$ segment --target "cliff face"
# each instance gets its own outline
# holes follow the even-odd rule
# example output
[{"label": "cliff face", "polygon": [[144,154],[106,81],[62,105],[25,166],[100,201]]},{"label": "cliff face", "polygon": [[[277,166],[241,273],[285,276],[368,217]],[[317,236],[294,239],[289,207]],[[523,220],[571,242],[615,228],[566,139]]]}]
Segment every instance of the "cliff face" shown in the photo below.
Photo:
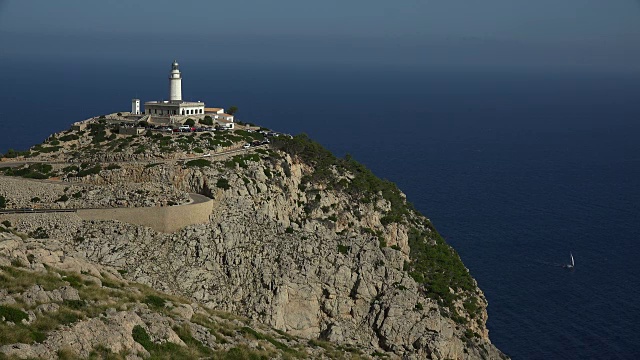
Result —
[{"label": "cliff face", "polygon": [[[355,346],[371,353],[384,353],[411,358],[455,359],[496,358],[505,357],[490,342],[485,324],[487,319],[485,298],[452,249],[443,242],[428,220],[411,208],[400,191],[388,182],[381,181],[350,159],[336,159],[304,136],[277,142],[270,150],[265,148],[212,161],[205,160],[178,165],[167,163],[150,166],[132,163],[85,177],[73,186],[115,186],[122,184],[169,184],[177,190],[201,193],[214,199],[213,211],[207,224],[190,226],[172,234],[157,233],[148,228],[112,221],[83,221],[71,214],[13,216],[11,220],[19,231],[32,232],[39,227],[71,249],[92,262],[122,270],[127,278],[173,294],[189,297],[209,308],[243,315],[295,336]],[[65,225],[58,225],[62,216]]]},{"label": "cliff face", "polygon": [[0,344],[0,359],[139,359],[143,358],[166,359],[199,359],[330,358],[360,358],[363,351],[355,347],[346,347],[318,341],[310,341],[275,330],[248,318],[208,309],[190,299],[161,293],[143,285],[123,279],[121,275],[123,271],[89,261],[73,250],[64,249],[64,244],[54,239],[42,239],[22,238],[6,231],[5,225],[0,225]]}]

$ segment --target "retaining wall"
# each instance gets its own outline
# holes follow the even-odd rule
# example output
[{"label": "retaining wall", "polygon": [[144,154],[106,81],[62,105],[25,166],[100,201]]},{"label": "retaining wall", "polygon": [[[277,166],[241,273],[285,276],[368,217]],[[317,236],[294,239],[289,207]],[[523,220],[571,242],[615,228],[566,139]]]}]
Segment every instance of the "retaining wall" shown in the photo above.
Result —
[{"label": "retaining wall", "polygon": [[193,202],[189,204],[175,206],[157,207],[127,208],[101,209],[77,209],[77,215],[84,220],[114,220],[149,227],[159,232],[171,233],[189,225],[207,223],[212,212],[213,206],[213,200],[205,196],[197,194],[190,194]]}]

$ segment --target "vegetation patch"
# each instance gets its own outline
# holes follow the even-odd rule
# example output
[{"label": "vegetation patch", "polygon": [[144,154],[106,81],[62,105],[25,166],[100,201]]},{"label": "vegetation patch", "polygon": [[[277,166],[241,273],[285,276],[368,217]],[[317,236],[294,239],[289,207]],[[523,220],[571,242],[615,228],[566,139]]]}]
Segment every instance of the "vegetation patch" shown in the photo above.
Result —
[{"label": "vegetation patch", "polygon": [[28,314],[21,310],[8,306],[0,305],[0,319],[4,317],[4,321],[8,322],[19,323],[23,320],[28,320]]},{"label": "vegetation patch", "polygon": [[[391,208],[385,215],[384,223],[401,222],[410,212],[412,206],[406,202],[400,191],[394,183],[376,177],[371,171],[348,155],[343,159],[337,158],[328,150],[318,143],[312,140],[304,133],[290,138],[282,136],[274,139],[273,146],[295,157],[312,166],[314,171],[310,176],[306,176],[302,181],[305,182],[328,185],[337,189],[342,190],[356,200],[366,203],[371,202],[371,196],[375,194],[381,194],[384,199],[390,202]],[[349,179],[344,175],[350,174]]]},{"label": "vegetation patch", "polygon": [[185,165],[188,167],[201,167],[199,168],[205,167],[209,167],[211,166],[211,162],[205,159],[197,159],[193,160],[187,161]]},{"label": "vegetation patch", "polygon": [[249,335],[258,340],[265,340],[272,344],[276,349],[280,350],[293,355],[297,357],[303,355],[298,353],[298,351],[292,349],[285,344],[276,340],[272,337],[266,334],[260,333],[249,327],[242,327],[240,330],[241,333]]},{"label": "vegetation patch", "polygon": [[38,228],[31,232],[29,232],[29,236],[35,239],[45,239],[49,238],[49,236],[45,229],[41,227],[38,227]]},{"label": "vegetation patch", "polygon": [[[427,296],[438,301],[443,306],[448,307],[452,315],[456,315],[454,307],[454,302],[461,297],[460,292],[472,292],[475,288],[473,280],[455,250],[448,245],[434,229],[429,232],[412,228],[409,234],[410,256],[412,261],[407,265],[410,276],[418,283],[422,285]],[[449,288],[456,290],[455,294],[450,292]]]},{"label": "vegetation patch", "polygon": [[78,140],[79,138],[79,136],[75,134],[70,134],[62,136],[58,139],[61,141],[66,142],[74,140]]},{"label": "vegetation patch", "polygon": [[14,176],[26,178],[37,179],[48,179],[52,170],[52,166],[47,164],[35,163],[18,169],[7,167],[0,169],[6,176]]},{"label": "vegetation patch", "polygon": [[165,306],[166,300],[158,296],[154,295],[149,295],[144,299],[144,303],[156,308],[162,308]]},{"label": "vegetation patch", "polygon": [[347,254],[349,252],[350,248],[350,246],[343,245],[339,244],[337,247],[338,251],[339,252],[343,254]]},{"label": "vegetation patch", "polygon": [[15,158],[21,156],[27,157],[30,156],[30,151],[17,151],[13,149],[8,149],[8,150],[3,156],[3,157],[8,158]]},{"label": "vegetation patch", "polygon": [[249,154],[245,155],[237,155],[230,159],[224,162],[225,166],[232,169],[236,167],[236,165],[242,168],[247,168],[248,164],[247,163],[252,161],[255,162],[260,161],[260,156],[257,154]]},{"label": "vegetation patch", "polygon": [[91,166],[91,164],[85,163],[81,165],[79,170],[75,176],[78,177],[85,177],[91,175],[99,174],[102,169],[101,165],[99,164],[98,164]]},{"label": "vegetation patch", "polygon": [[227,190],[231,187],[227,179],[223,178],[219,178],[216,183],[216,187],[221,188],[225,190]]}]

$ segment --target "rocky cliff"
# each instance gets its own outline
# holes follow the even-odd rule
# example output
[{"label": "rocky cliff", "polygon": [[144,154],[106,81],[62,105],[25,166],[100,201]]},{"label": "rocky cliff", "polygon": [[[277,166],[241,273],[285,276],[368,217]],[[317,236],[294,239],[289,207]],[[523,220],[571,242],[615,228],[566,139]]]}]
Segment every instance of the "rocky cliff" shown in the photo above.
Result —
[{"label": "rocky cliff", "polygon": [[[381,355],[406,358],[455,359],[499,358],[506,357],[490,343],[486,326],[486,300],[455,252],[442,239],[429,221],[410,206],[401,192],[391,183],[379,179],[351,158],[339,159],[305,136],[277,138],[271,145],[250,149],[240,154],[154,163],[126,162],[75,179],[74,186],[109,188],[144,186],[171,187],[173,196],[188,192],[196,192],[215,199],[209,223],[189,226],[172,234],[155,233],[152,229],[114,221],[83,221],[73,214],[34,214],[4,215],[17,233],[42,234],[59,242],[62,253],[71,252],[93,264],[119,270],[127,280],[139,282],[159,291],[189,299],[205,308],[236,314],[268,326],[292,337],[310,339],[360,349],[365,356]],[[179,144],[197,144],[202,134],[190,134],[191,140],[173,141]],[[151,144],[158,139],[149,134],[147,141]],[[57,160],[66,158],[62,150]],[[2,195],[10,200],[12,195],[6,192]],[[327,356],[309,352],[308,356]],[[151,152],[140,156],[155,157]]]}]

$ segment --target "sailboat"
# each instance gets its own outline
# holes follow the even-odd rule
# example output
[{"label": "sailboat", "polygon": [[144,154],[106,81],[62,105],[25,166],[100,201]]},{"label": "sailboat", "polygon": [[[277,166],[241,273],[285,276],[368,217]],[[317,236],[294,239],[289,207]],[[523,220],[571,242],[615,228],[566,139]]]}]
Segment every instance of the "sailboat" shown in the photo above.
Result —
[{"label": "sailboat", "polygon": [[564,267],[568,269],[572,269],[576,266],[575,265],[574,259],[571,252],[570,253],[570,264],[566,264]]}]

